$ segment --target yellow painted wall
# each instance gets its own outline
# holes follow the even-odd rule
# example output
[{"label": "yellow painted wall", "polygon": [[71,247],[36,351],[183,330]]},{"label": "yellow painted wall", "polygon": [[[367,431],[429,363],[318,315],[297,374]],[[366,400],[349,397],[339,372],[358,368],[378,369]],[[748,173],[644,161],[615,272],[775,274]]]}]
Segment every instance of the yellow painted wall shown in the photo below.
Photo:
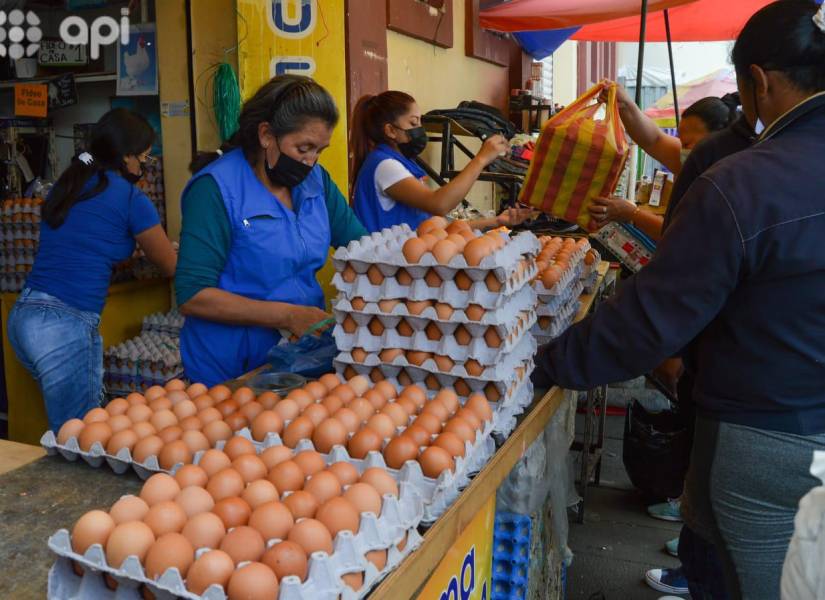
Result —
[{"label": "yellow painted wall", "polygon": [[[502,108],[506,108],[509,92],[509,76],[507,68],[465,56],[465,0],[451,0],[453,4],[453,48],[444,49],[399,33],[388,31],[388,76],[389,88],[404,91],[415,97],[423,112],[439,108],[453,108],[462,100],[476,100]],[[482,183],[475,185],[468,198],[478,209],[488,210],[494,207],[494,184]],[[439,153],[430,147],[423,157],[436,167]],[[465,141],[471,150],[478,150],[479,142],[469,138]],[[466,163],[457,152],[456,157],[457,168],[461,168]]]},{"label": "yellow painted wall", "polygon": [[553,55],[553,98],[554,102],[564,105],[570,104],[578,97],[577,90],[577,48],[578,42],[574,41],[566,41]]}]

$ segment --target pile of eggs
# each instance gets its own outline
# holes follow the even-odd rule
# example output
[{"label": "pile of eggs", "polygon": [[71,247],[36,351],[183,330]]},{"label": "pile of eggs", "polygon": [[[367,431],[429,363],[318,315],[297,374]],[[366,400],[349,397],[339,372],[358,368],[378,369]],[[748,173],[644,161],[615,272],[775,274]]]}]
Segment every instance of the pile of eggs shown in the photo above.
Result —
[{"label": "pile of eggs", "polygon": [[57,444],[64,445],[72,438],[76,438],[81,451],[88,452],[95,443],[100,443],[107,453],[113,456],[125,448],[129,449],[133,462],[144,464],[149,457],[156,456],[161,469],[171,470],[177,463],[190,464],[196,453],[215,447],[219,441],[228,440],[234,432],[248,426],[259,413],[274,406],[279,399],[275,393],[266,392],[257,397],[250,388],[240,388],[233,394],[228,387],[221,385],[208,389],[198,382],[187,387],[182,381],[175,379],[168,382],[164,387],[154,386],[146,390],[145,394],[133,393],[126,397],[113,399],[103,408],[93,408],[81,419],[73,419],[66,422],[57,433]]},{"label": "pile of eggs", "polygon": [[479,265],[485,257],[504,247],[506,243],[499,231],[494,230],[479,236],[475,235],[467,221],[459,220],[449,222],[443,217],[436,216],[422,222],[417,229],[417,235],[408,239],[403,245],[402,252],[408,264],[418,264],[423,256],[430,252],[437,264],[446,265],[457,255],[462,254],[468,266],[474,267]]},{"label": "pile of eggs", "polygon": [[577,239],[546,236],[539,238],[542,248],[537,258],[538,273],[536,279],[541,281],[545,288],[551,289],[560,281],[567,270],[575,266],[571,261],[573,256],[584,249],[588,249],[584,258],[585,264],[590,265],[595,261],[595,253],[590,248],[589,241],[585,238]]},{"label": "pile of eggs", "polygon": [[[233,436],[222,450],[208,449],[197,465],[184,465],[173,475],[158,473],[146,480],[139,496],[123,496],[107,511],[95,510],[85,513],[75,524],[71,533],[72,550],[82,555],[95,543],[103,547],[108,565],[119,569],[127,557],[134,556],[142,563],[147,579],[158,579],[169,567],[177,568],[189,592],[201,594],[213,583],[225,588],[229,599],[274,599],[278,596],[279,580],[291,575],[306,581],[310,554],[317,551],[333,553],[333,540],[340,531],[359,532],[361,512],[380,515],[385,495],[399,496],[398,484],[386,470],[374,466],[361,473],[352,465],[343,461],[327,466],[322,455],[313,451],[294,452],[283,446],[270,447],[257,455],[254,445],[246,438]],[[387,563],[387,550],[374,550],[365,556],[380,572]],[[363,572],[344,575],[344,583],[357,591],[363,586]],[[406,536],[396,545],[402,551],[406,543]]]}]

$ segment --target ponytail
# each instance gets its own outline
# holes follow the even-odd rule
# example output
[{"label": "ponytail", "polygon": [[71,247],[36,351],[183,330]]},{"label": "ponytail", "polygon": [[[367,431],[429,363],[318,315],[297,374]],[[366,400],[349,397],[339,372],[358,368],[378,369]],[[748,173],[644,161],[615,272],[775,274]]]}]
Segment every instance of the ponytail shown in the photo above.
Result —
[{"label": "ponytail", "polygon": [[701,120],[705,125],[709,132],[715,132],[726,128],[736,119],[736,106],[731,107],[735,100],[726,96],[725,98],[711,97],[706,97],[697,101],[687,108],[682,114],[682,118],[691,117],[695,117]]},{"label": "ponytail", "polygon": [[388,123],[392,123],[408,112],[415,100],[411,95],[399,91],[387,91],[377,95],[366,95],[360,98],[353,110],[350,140],[350,144],[352,155],[352,182],[354,182],[368,154],[378,145],[386,141],[384,133],[384,126]]},{"label": "ponytail", "polygon": [[231,151],[238,146],[237,134],[229,140],[223,143],[218,150],[210,152],[201,151],[197,152],[189,166],[190,173],[194,175],[222,156],[226,153]]}]

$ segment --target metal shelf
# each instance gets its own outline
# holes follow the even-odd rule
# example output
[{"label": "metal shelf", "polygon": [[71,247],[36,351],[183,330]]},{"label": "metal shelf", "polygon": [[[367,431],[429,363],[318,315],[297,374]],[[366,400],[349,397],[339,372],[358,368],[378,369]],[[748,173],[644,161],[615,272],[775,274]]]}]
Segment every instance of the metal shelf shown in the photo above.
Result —
[{"label": "metal shelf", "polygon": [[[75,82],[78,84],[111,81],[115,81],[117,77],[116,73],[112,72],[81,74],[75,76]],[[13,89],[14,85],[20,83],[44,83],[58,76],[46,77],[24,79],[19,79],[0,81],[0,89]]]}]

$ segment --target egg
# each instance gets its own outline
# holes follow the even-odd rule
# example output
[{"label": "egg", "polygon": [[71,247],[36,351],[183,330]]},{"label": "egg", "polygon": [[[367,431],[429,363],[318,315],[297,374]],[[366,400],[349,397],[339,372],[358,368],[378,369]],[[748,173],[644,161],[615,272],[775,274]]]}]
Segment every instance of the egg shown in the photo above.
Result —
[{"label": "egg", "polygon": [[272,501],[259,506],[254,510],[249,518],[249,525],[259,531],[265,540],[278,539],[285,539],[288,533],[293,526],[294,519],[288,508],[280,502],[276,501]]},{"label": "egg", "polygon": [[476,438],[476,433],[472,426],[465,420],[459,417],[452,417],[444,426],[443,431],[450,432],[455,434],[464,441],[473,443]]},{"label": "egg", "polygon": [[374,487],[365,483],[358,483],[351,485],[344,493],[343,498],[350,502],[356,509],[360,513],[369,512],[379,516],[381,511],[382,503],[382,499],[380,495]]},{"label": "egg", "polygon": [[345,282],[350,283],[354,282],[357,277],[357,273],[351,265],[347,264],[342,272],[342,278]]},{"label": "egg", "polygon": [[165,397],[161,397],[149,403],[149,407],[154,413],[159,412],[165,410],[169,410],[173,407],[171,400]]},{"label": "egg", "polygon": [[105,409],[107,413],[111,416],[124,415],[127,411],[130,406],[129,402],[123,398],[115,398],[106,404]]},{"label": "egg", "polygon": [[331,554],[333,550],[332,536],[329,530],[320,521],[313,519],[302,519],[293,526],[288,535],[288,541],[293,542],[302,547],[306,555],[309,556],[314,552],[321,551]]},{"label": "egg", "polygon": [[186,587],[189,592],[200,595],[204,593],[209,586],[216,584],[225,589],[235,569],[235,564],[229,555],[219,550],[211,550],[203,554],[193,563],[188,572],[186,582]]},{"label": "egg", "polygon": [[331,373],[326,373],[319,378],[318,382],[322,384],[326,387],[328,391],[332,391],[336,387],[341,384],[341,381],[337,374]]},{"label": "egg", "polygon": [[305,482],[303,490],[308,492],[314,496],[320,505],[333,497],[339,496],[342,492],[341,484],[335,475],[326,471],[322,471],[313,475]]},{"label": "egg", "polygon": [[481,430],[483,425],[481,420],[474,411],[465,407],[461,407],[454,415],[464,420],[475,430]]},{"label": "egg", "polygon": [[349,433],[355,432],[361,424],[361,420],[356,413],[348,408],[344,407],[334,413],[333,417],[342,422]]},{"label": "egg", "polygon": [[317,427],[322,422],[330,416],[329,412],[326,407],[321,404],[313,403],[302,412],[302,415],[312,421],[313,427]]},{"label": "egg", "polygon": [[227,416],[224,419],[225,422],[233,432],[238,431],[248,426],[248,420],[243,414],[238,411]]},{"label": "egg", "polygon": [[174,501],[164,501],[156,504],[152,505],[144,518],[143,522],[150,527],[156,537],[172,532],[178,533],[182,530],[187,520],[187,516],[182,507]]},{"label": "egg", "polygon": [[220,471],[231,466],[231,460],[222,450],[214,449],[209,449],[201,457],[197,465],[202,468],[209,478],[211,477]]},{"label": "egg", "polygon": [[249,483],[243,492],[241,497],[250,507],[253,510],[259,506],[268,502],[279,500],[279,494],[277,489],[272,483],[265,479],[261,479]]},{"label": "egg", "polygon": [[225,441],[230,439],[233,434],[231,427],[225,422],[221,420],[216,420],[204,426],[203,433],[209,441],[211,446],[217,445],[218,441]]},{"label": "egg", "polygon": [[456,342],[460,345],[465,346],[469,345],[472,340],[472,337],[468,330],[462,325],[459,325],[454,332],[454,337]]},{"label": "egg", "polygon": [[307,556],[303,548],[294,542],[287,541],[283,541],[276,544],[267,550],[261,559],[261,562],[269,567],[281,581],[286,576],[297,576],[302,582],[306,579],[308,571],[308,563]]},{"label": "egg", "polygon": [[428,390],[433,391],[437,390],[441,388],[441,384],[440,383],[434,374],[430,374],[425,378],[424,383]]},{"label": "egg", "polygon": [[349,384],[340,384],[333,389],[330,393],[338,397],[346,404],[356,397],[356,394]]},{"label": "egg", "polygon": [[476,377],[481,376],[485,369],[477,360],[473,359],[469,359],[464,363],[464,367],[468,375]]},{"label": "egg", "polygon": [[472,391],[469,386],[464,380],[459,378],[454,381],[453,386],[457,394],[463,397],[469,396]]},{"label": "egg", "polygon": [[194,560],[194,549],[188,539],[179,533],[167,533],[157,538],[147,552],[144,563],[145,575],[151,579],[157,579],[170,568],[177,568],[181,576],[185,578]]},{"label": "egg", "polygon": [[396,469],[400,469],[407,460],[414,460],[418,454],[418,446],[412,438],[408,436],[400,436],[391,440],[384,449],[383,453],[387,466]]},{"label": "egg", "polygon": [[464,457],[466,452],[464,441],[454,433],[450,432],[443,432],[432,442],[432,446],[441,448],[447,451],[453,458],[458,457]]},{"label": "egg", "polygon": [[396,403],[404,409],[409,416],[415,415],[418,411],[418,407],[412,399],[405,397],[397,400]]},{"label": "egg", "polygon": [[368,324],[368,328],[371,334],[375,336],[380,336],[384,333],[385,328],[382,322],[375,316]]},{"label": "egg", "polygon": [[113,433],[111,428],[106,422],[94,421],[85,425],[78,436],[78,442],[82,451],[89,452],[94,444],[98,443],[105,448]]},{"label": "egg", "polygon": [[168,390],[166,396],[171,402],[173,407],[182,402],[191,400],[195,397],[191,397],[183,390]]},{"label": "egg", "polygon": [[245,487],[245,483],[241,475],[236,471],[230,467],[221,470],[211,476],[207,484],[206,489],[212,496],[215,501],[218,502],[223,499],[240,495]]},{"label": "egg", "polygon": [[431,439],[431,433],[419,424],[413,424],[403,431],[402,437],[407,437],[414,443],[417,448],[419,447],[428,445]]},{"label": "egg", "polygon": [[264,407],[256,401],[252,400],[241,406],[239,412],[249,420],[250,422],[256,418],[264,409]]},{"label": "egg", "polygon": [[342,486],[350,485],[358,481],[359,475],[357,469],[348,462],[341,461],[332,464],[326,469],[335,475],[339,480]]},{"label": "egg", "polygon": [[361,311],[365,308],[367,303],[365,301],[362,297],[356,297],[351,299],[350,303],[353,309],[357,311]]},{"label": "egg", "polygon": [[466,402],[465,407],[473,411],[481,421],[491,421],[493,414],[486,397],[480,394],[472,394]]},{"label": "egg", "polygon": [[496,402],[501,399],[501,394],[495,384],[491,382],[484,388],[484,393],[488,400],[492,402]]},{"label": "egg", "polygon": [[187,464],[178,469],[175,474],[174,477],[181,489],[191,486],[205,487],[208,481],[208,475],[204,469],[200,466],[192,464]]},{"label": "egg", "polygon": [[490,292],[499,292],[502,287],[502,283],[498,279],[492,271],[485,278],[485,284]]},{"label": "egg", "polygon": [[244,386],[239,388],[232,394],[231,398],[240,406],[242,406],[251,401],[255,399],[255,394],[253,390],[248,387]]},{"label": "egg", "polygon": [[289,494],[284,498],[283,503],[289,510],[295,520],[302,518],[313,518],[319,505],[319,502],[315,495],[305,490],[299,490]]},{"label": "egg", "polygon": [[184,429],[176,425],[166,427],[166,428],[158,432],[158,437],[160,437],[164,444],[168,444],[172,442],[180,440]]},{"label": "egg", "polygon": [[284,446],[272,446],[262,451],[259,457],[267,467],[269,471],[276,465],[293,458],[293,454],[291,450]]},{"label": "egg", "polygon": [[315,474],[325,469],[326,465],[323,457],[319,452],[311,450],[305,450],[295,455],[293,460],[307,477]]},{"label": "egg", "polygon": [[79,419],[70,419],[62,425],[57,434],[57,443],[64,446],[72,437],[78,437],[80,433],[85,426],[85,423]]},{"label": "egg", "polygon": [[151,402],[157,398],[162,397],[166,395],[166,390],[160,386],[156,385],[150,387],[146,390],[144,394],[147,400],[147,401]]},{"label": "egg", "polygon": [[431,354],[427,352],[409,350],[405,352],[408,363],[418,366],[422,365],[423,363],[431,358]]},{"label": "egg", "polygon": [[444,240],[448,237],[448,233],[446,231],[443,227],[438,227],[429,232],[429,234],[435,237],[438,241]]},{"label": "egg", "polygon": [[228,600],[271,600],[278,597],[279,586],[277,576],[266,566],[257,562],[252,562],[236,570],[231,576],[226,589]]},{"label": "egg", "polygon": [[402,319],[395,328],[399,336],[404,337],[410,337],[414,334],[414,330],[408,322]]},{"label": "egg", "polygon": [[363,587],[364,577],[363,572],[357,571],[359,572],[347,573],[342,575],[341,578],[342,582],[348,587],[357,593]]},{"label": "egg", "polygon": [[[365,427],[361,431],[371,430],[377,434],[380,439],[389,438],[395,434],[395,423],[392,418],[387,415],[382,413],[378,413],[371,416],[367,421]],[[356,436],[360,434],[360,430],[356,435]],[[353,443],[351,439],[349,443]],[[370,448],[373,449],[380,449],[378,448]]]},{"label": "egg", "polygon": [[199,432],[203,429],[204,425],[200,419],[196,416],[192,416],[184,419],[179,422],[180,428],[184,431],[197,431]]},{"label": "egg", "polygon": [[133,448],[132,453],[132,457],[133,461],[139,464],[144,464],[150,456],[157,456],[165,444],[162,439],[156,435],[150,435],[138,441]]},{"label": "egg", "polygon": [[172,476],[165,473],[157,473],[148,478],[143,485],[140,494],[140,498],[145,501],[147,505],[151,507],[158,503],[166,501],[172,501],[181,490],[179,484]]},{"label": "egg", "polygon": [[288,460],[280,463],[274,467],[269,471],[267,479],[274,484],[281,493],[288,491],[295,491],[302,488],[306,476],[303,470],[292,460]]},{"label": "egg", "polygon": [[405,269],[401,268],[396,273],[396,279],[399,285],[403,286],[407,286],[411,285],[413,280],[411,275]]},{"label": "egg", "polygon": [[108,565],[114,568],[120,568],[127,556],[136,556],[139,561],[143,561],[149,549],[155,541],[155,535],[148,525],[139,521],[121,523],[114,528],[107,539],[105,552]]},{"label": "egg", "polygon": [[433,400],[440,402],[447,409],[449,414],[452,415],[459,407],[459,400],[457,394],[452,390],[445,388],[438,392]]},{"label": "egg", "polygon": [[433,216],[419,224],[417,232],[420,235],[427,233],[432,230],[441,228],[445,228],[449,225],[447,221],[444,217],[438,216]]},{"label": "egg", "polygon": [[385,380],[386,376],[382,373],[380,368],[376,367],[370,371],[370,380],[375,383]]},{"label": "egg", "polygon": [[439,240],[437,237],[429,233],[420,236],[419,239],[425,246],[428,252],[432,250]]},{"label": "egg", "polygon": [[248,523],[252,510],[246,501],[239,497],[232,496],[223,499],[217,502],[211,512],[217,515],[224,524],[227,530],[236,527],[242,526]]},{"label": "egg", "polygon": [[420,239],[416,237],[410,237],[404,244],[402,248],[402,253],[406,261],[410,264],[417,264],[421,258],[428,250],[426,244]]},{"label": "egg", "polygon": [[330,499],[323,503],[317,510],[315,519],[324,525],[329,532],[333,539],[341,531],[351,531],[353,534],[358,533],[360,526],[360,515],[358,510],[350,501],[343,497],[339,496]]},{"label": "egg", "polygon": [[255,417],[252,422],[251,433],[254,440],[262,442],[268,433],[280,433],[283,429],[283,420],[279,414],[272,410],[264,410]]},{"label": "egg", "polygon": [[424,280],[429,288],[440,288],[444,282],[434,269],[429,269],[424,278]]},{"label": "egg", "polygon": [[366,458],[368,452],[373,451],[380,451],[383,441],[384,436],[380,434],[370,427],[365,427],[356,433],[349,441],[347,447],[350,457],[360,459]]},{"label": "egg", "polygon": [[181,533],[185,537],[187,538],[195,549],[202,548],[216,548],[226,533],[226,528],[219,516],[211,512],[205,512],[194,516],[187,521]]},{"label": "egg", "polygon": [[365,470],[359,481],[372,486],[382,497],[388,493],[396,497],[399,495],[398,489],[398,485],[393,477],[385,470],[379,467],[373,467]]},{"label": "egg", "polygon": [[340,420],[333,418],[327,418],[318,425],[313,433],[312,440],[315,447],[320,453],[329,453],[335,445],[343,445],[346,443],[348,432],[346,428]]},{"label": "egg", "polygon": [[152,425],[159,431],[171,426],[175,425],[179,422],[177,418],[171,410],[166,409],[155,412],[149,420]]},{"label": "egg", "polygon": [[301,408],[294,400],[286,398],[282,400],[275,405],[273,409],[281,418],[285,422],[290,421],[296,418],[300,412]]},{"label": "egg", "polygon": [[193,383],[186,388],[185,391],[188,396],[193,399],[197,397],[207,393],[208,389],[204,384],[200,383]]},{"label": "egg", "polygon": [[229,440],[223,448],[223,452],[232,460],[234,460],[239,456],[246,454],[256,454],[256,450],[254,444],[246,438],[241,436],[235,436]]},{"label": "egg", "polygon": [[442,339],[443,335],[439,327],[435,322],[430,322],[425,329],[426,335],[429,341],[439,341]]},{"label": "egg", "polygon": [[260,532],[249,526],[242,525],[236,527],[227,533],[221,542],[219,549],[229,555],[236,564],[247,561],[258,561],[264,553],[265,549],[265,541]]},{"label": "egg", "polygon": [[268,470],[265,464],[257,455],[251,454],[244,454],[236,458],[232,463],[232,468],[239,473],[246,484],[266,478]]},{"label": "egg", "polygon": [[116,525],[119,524],[132,521],[142,521],[149,509],[149,505],[145,501],[138,497],[133,495],[124,495],[113,504],[109,511],[109,515]]},{"label": "egg", "polygon": [[421,427],[427,431],[433,436],[441,431],[443,421],[435,415],[430,413],[426,413],[418,416],[415,420],[413,424]]},{"label": "egg", "polygon": [[434,358],[436,365],[440,372],[446,373],[450,373],[455,365],[454,361],[448,356],[444,355],[436,355]]},{"label": "egg", "polygon": [[554,287],[559,281],[562,275],[562,269],[556,265],[551,265],[541,273],[541,281],[545,288],[550,289]]},{"label": "egg", "polygon": [[170,443],[165,444],[158,456],[159,463],[162,469],[171,470],[177,464],[186,464],[192,461],[193,454],[185,442],[181,440],[177,440]]},{"label": "egg", "polygon": [[431,414],[437,418],[440,422],[444,422],[450,417],[450,411],[443,403],[435,399],[430,401],[422,408],[421,415]]},{"label": "egg", "polygon": [[443,239],[435,244],[432,251],[434,258],[439,264],[446,265],[460,252],[459,247],[452,241],[448,239]]},{"label": "egg", "polygon": [[454,461],[449,452],[442,448],[437,446],[430,446],[424,450],[419,458],[419,463],[425,476],[436,479],[446,470],[453,470],[455,466]]},{"label": "egg", "polygon": [[468,242],[464,248],[463,255],[468,265],[472,267],[478,266],[490,252],[490,248],[487,241],[483,238],[477,238]]},{"label": "egg", "polygon": [[222,420],[222,414],[216,408],[212,407],[208,407],[201,410],[197,413],[196,417],[200,420],[204,427],[213,422],[216,421]]},{"label": "egg", "polygon": [[235,413],[239,408],[238,403],[231,399],[227,399],[215,405],[215,407],[221,414],[223,418]]},{"label": "egg", "polygon": [[452,242],[456,247],[458,251],[457,254],[462,252],[465,247],[468,241],[458,233],[450,233],[446,239],[448,241]]},{"label": "egg", "polygon": [[387,415],[392,419],[396,426],[402,426],[406,425],[409,419],[409,413],[402,407],[396,403],[389,403],[382,409],[381,413]]},{"label": "egg", "polygon": [[367,271],[367,277],[371,284],[376,285],[381,285],[385,278],[383,274],[380,270],[377,265],[372,264]]},{"label": "egg", "polygon": [[128,448],[130,452],[139,441],[137,434],[132,429],[126,429],[113,434],[106,446],[106,454],[115,455],[124,448]]},{"label": "egg", "polygon": [[454,282],[458,289],[462,291],[467,291],[471,289],[473,282],[471,278],[467,274],[462,271],[456,273],[454,278]]},{"label": "egg", "polygon": [[88,548],[94,544],[99,544],[104,547],[109,536],[116,527],[116,523],[110,515],[103,511],[99,510],[93,510],[84,514],[76,523],[72,530],[71,538],[72,548],[78,554],[84,554]]}]

